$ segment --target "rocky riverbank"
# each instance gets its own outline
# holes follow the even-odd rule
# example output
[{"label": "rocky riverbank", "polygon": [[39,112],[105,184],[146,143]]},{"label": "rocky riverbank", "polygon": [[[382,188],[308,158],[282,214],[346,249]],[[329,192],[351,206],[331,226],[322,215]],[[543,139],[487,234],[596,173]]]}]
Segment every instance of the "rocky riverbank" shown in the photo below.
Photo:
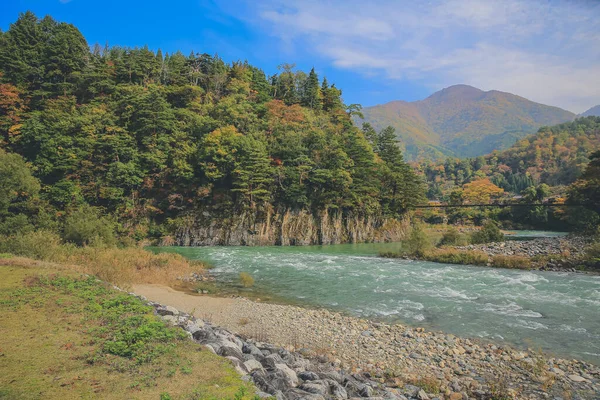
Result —
[{"label": "rocky riverbank", "polygon": [[[553,358],[530,351],[522,351],[507,347],[396,324],[390,325],[351,317],[328,311],[256,302],[241,298],[219,299],[203,296],[191,296],[165,287],[149,286],[136,286],[133,291],[148,298],[166,320],[184,327],[197,342],[207,345],[218,354],[228,357],[247,378],[253,380],[264,396],[269,394],[281,399],[310,399],[362,397],[400,399],[600,399],[600,368],[582,361]],[[159,304],[170,304],[177,308],[165,307]]]},{"label": "rocky riverbank", "polygon": [[501,255],[504,256],[520,256],[532,259],[532,268],[543,270],[559,270],[576,271],[576,267],[583,265],[585,266],[586,262],[583,258],[585,249],[591,242],[591,240],[580,236],[570,236],[568,237],[561,237],[541,238],[525,241],[517,241],[511,240],[500,242],[474,245],[460,246],[454,247],[459,250],[477,251],[485,253],[490,257]]}]

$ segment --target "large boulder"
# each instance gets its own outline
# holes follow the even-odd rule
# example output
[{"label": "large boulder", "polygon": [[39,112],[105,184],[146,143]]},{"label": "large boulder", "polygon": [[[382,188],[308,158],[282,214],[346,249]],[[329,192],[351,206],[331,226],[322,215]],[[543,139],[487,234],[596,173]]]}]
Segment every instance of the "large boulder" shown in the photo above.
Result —
[{"label": "large boulder", "polygon": [[249,343],[245,343],[242,347],[242,349],[243,353],[252,355],[256,359],[260,361],[264,358],[264,355],[258,347],[253,344]]},{"label": "large boulder", "polygon": [[302,371],[297,374],[299,378],[303,380],[304,381],[312,381],[319,380],[320,378],[318,374],[314,372],[310,371]]},{"label": "large boulder", "polygon": [[266,356],[262,360],[261,362],[264,367],[270,370],[271,370],[275,369],[275,365],[278,364],[284,364],[284,362],[281,357],[277,354],[270,354]]},{"label": "large boulder", "polygon": [[304,391],[314,394],[325,396],[329,395],[330,389],[328,382],[321,380],[315,380],[313,381],[309,381],[301,384],[298,388]]},{"label": "large boulder", "polygon": [[260,362],[259,362],[255,360],[248,360],[243,363],[245,368],[246,368],[250,373],[256,370],[262,370],[263,368]]},{"label": "large boulder", "polygon": [[205,327],[199,329],[192,333],[192,336],[194,340],[201,344],[205,344],[211,342],[215,342],[217,339],[216,335],[214,334],[210,328]]},{"label": "large boulder", "polygon": [[156,310],[157,314],[163,316],[168,315],[175,316],[179,315],[179,311],[175,308],[170,306],[160,306],[156,308]]},{"label": "large boulder", "polygon": [[335,399],[346,399],[348,398],[348,394],[346,390],[337,382],[333,380],[327,379],[328,380],[324,380],[329,384],[329,388],[331,395],[331,397]]},{"label": "large boulder", "polygon": [[238,359],[234,357],[230,356],[226,356],[227,359],[231,361],[234,366],[237,372],[241,375],[245,375],[249,372],[246,368],[244,364]]},{"label": "large boulder", "polygon": [[304,391],[297,388],[292,388],[294,389],[290,389],[285,392],[285,398],[288,400],[325,400],[325,397],[321,395],[309,393]]},{"label": "large boulder", "polygon": [[285,364],[281,363],[282,364],[275,364],[275,370],[279,373],[283,374],[289,382],[291,384],[289,385],[294,387],[298,385],[299,381],[299,380],[295,372]]},{"label": "large boulder", "polygon": [[239,360],[243,360],[243,354],[240,348],[239,348],[232,342],[227,342],[222,344],[220,348],[218,349],[217,354],[218,354],[225,357],[233,357]]}]

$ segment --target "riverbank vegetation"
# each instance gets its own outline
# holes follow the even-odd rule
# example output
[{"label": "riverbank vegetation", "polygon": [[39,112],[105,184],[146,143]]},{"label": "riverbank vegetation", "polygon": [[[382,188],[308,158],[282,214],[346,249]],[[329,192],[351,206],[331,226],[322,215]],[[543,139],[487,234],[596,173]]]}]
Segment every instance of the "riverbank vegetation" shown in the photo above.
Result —
[{"label": "riverbank vegetation", "polygon": [[28,265],[32,263],[32,259],[53,263],[70,270],[93,275],[107,282],[119,285],[128,285],[134,283],[148,283],[173,284],[177,282],[179,278],[188,277],[194,273],[203,274],[207,267],[202,263],[189,260],[180,255],[172,253],[163,253],[155,254],[138,247],[121,248],[102,246],[91,246],[79,247],[71,243],[63,243],[57,234],[46,231],[32,231],[32,232],[0,237],[0,254],[12,255],[12,257],[1,260],[4,264],[19,265]]},{"label": "riverbank vegetation", "polygon": [[152,309],[136,298],[114,290],[94,278],[46,265],[31,267],[6,266],[5,259],[0,259],[0,325],[4,328],[0,340],[0,398],[14,399],[35,397],[68,399],[97,397],[109,399],[134,398],[176,399],[222,398],[239,400],[252,398],[253,388],[247,383],[242,381],[230,363],[189,340],[181,329],[168,326],[152,313]]}]

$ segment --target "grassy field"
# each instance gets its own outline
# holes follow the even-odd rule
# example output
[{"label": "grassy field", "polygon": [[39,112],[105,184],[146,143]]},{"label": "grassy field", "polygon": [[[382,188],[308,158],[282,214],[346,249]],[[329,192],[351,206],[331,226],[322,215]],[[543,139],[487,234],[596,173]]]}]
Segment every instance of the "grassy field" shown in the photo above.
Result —
[{"label": "grassy field", "polygon": [[254,390],[251,385],[242,381],[228,361],[215,355],[187,339],[182,330],[168,326],[152,313],[152,309],[133,297],[114,290],[96,279],[59,266],[49,267],[38,262],[29,267],[10,265],[11,258],[0,258],[0,399],[159,399],[247,399],[253,397]]}]

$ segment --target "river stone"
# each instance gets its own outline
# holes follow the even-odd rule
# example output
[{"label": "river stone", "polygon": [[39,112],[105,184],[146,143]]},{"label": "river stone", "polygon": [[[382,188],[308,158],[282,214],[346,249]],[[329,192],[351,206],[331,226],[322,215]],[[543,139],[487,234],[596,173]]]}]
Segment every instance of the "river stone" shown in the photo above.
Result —
[{"label": "river stone", "polygon": [[256,370],[260,370],[263,368],[262,367],[261,363],[255,360],[248,360],[243,363],[244,367],[249,371],[247,372],[252,372]]},{"label": "river stone", "polygon": [[570,375],[568,375],[568,378],[574,382],[585,382],[586,380],[586,379],[578,375],[574,374]]}]

